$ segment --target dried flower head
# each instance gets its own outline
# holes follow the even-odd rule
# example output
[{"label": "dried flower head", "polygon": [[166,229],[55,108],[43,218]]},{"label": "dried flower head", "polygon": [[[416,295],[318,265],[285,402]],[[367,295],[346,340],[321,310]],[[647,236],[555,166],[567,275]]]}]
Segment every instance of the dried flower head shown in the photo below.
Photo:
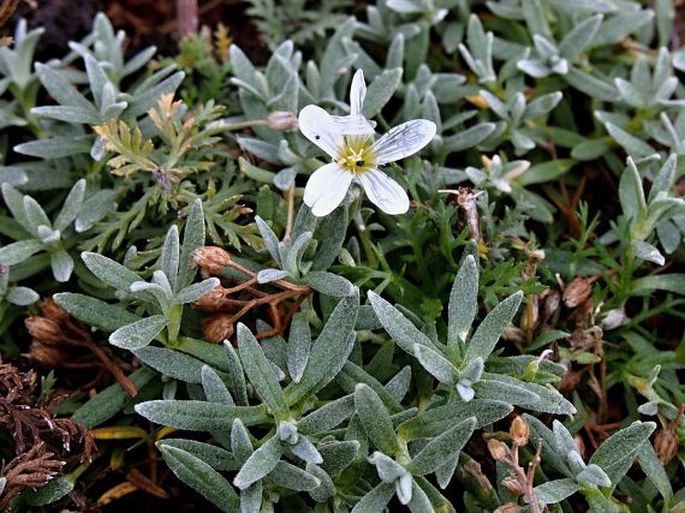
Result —
[{"label": "dried flower head", "polygon": [[228,252],[221,248],[216,246],[206,246],[195,249],[192,256],[193,263],[197,266],[213,275],[218,275],[228,266],[231,260],[231,256]]}]

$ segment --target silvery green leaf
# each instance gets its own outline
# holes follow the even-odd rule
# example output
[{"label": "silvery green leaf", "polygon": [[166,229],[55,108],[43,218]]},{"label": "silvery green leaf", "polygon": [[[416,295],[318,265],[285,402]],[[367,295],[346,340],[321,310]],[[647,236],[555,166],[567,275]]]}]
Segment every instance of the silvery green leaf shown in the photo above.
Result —
[{"label": "silvery green leaf", "polygon": [[473,256],[469,254],[464,260],[454,280],[450,294],[448,309],[448,346],[451,348],[455,347],[459,342],[464,343],[477,312],[478,304],[477,300],[478,292],[478,284],[479,274],[477,265]]},{"label": "silvery green leaf", "polygon": [[[568,466],[566,457],[569,451],[563,447],[559,447],[554,433],[538,419],[533,416],[528,414],[522,415],[530,427],[530,439],[532,443],[537,444],[542,441],[542,449],[547,455],[548,463],[555,469],[568,477],[572,477],[572,474]],[[560,429],[566,430],[564,426],[560,423]],[[572,449],[575,451],[576,447],[574,443]]]},{"label": "silvery green leaf", "polygon": [[208,401],[218,403],[230,405],[236,405],[229,391],[224,382],[214,370],[209,365],[203,365],[201,369],[201,381],[205,395]]},{"label": "silvery green leaf", "polygon": [[97,191],[87,199],[83,204],[75,219],[75,229],[78,234],[88,230],[115,208],[115,203],[116,193],[110,189]]},{"label": "silvery green leaf", "polygon": [[60,250],[50,254],[50,264],[53,275],[56,281],[61,282],[67,282],[71,276],[74,266],[73,258],[64,250]]},{"label": "silvery green leaf", "polygon": [[123,70],[123,76],[126,76],[138,70],[147,64],[157,51],[157,47],[152,46],[142,50],[127,61],[124,66]]},{"label": "silvery green leaf", "polygon": [[683,233],[676,224],[669,220],[667,220],[659,223],[656,228],[659,241],[664,250],[668,254],[672,254],[679,247],[683,240]]},{"label": "silvery green leaf", "polygon": [[393,483],[402,476],[407,474],[407,471],[404,467],[387,455],[381,452],[375,451],[368,459],[370,463],[374,465],[381,480],[386,483]]},{"label": "silvery green leaf", "polygon": [[419,344],[434,350],[437,349],[428,337],[417,328],[391,304],[372,291],[368,291],[368,298],[378,319],[388,333],[402,350],[414,356],[415,345]]},{"label": "silvery green leaf", "polygon": [[553,422],[553,433],[556,450],[560,455],[567,455],[573,451],[577,452],[578,448],[571,434],[565,426],[559,421],[555,419]]},{"label": "silvery green leaf", "polygon": [[411,462],[407,465],[407,469],[413,474],[424,475],[433,472],[447,460],[458,455],[461,450],[471,436],[476,426],[476,417],[470,417],[457,423],[450,429],[430,441],[419,453],[415,455]]},{"label": "silvery green leaf", "polygon": [[325,461],[320,466],[331,476],[336,476],[344,470],[357,458],[361,443],[357,440],[347,440],[345,441],[330,441],[319,444],[319,451]]},{"label": "silvery green leaf", "polygon": [[517,64],[518,69],[535,78],[543,78],[552,74],[552,70],[548,66],[545,60],[538,58],[526,58],[518,61]]},{"label": "silvery green leaf", "polygon": [[104,90],[106,85],[113,87],[107,75],[99,62],[95,58],[90,55],[85,55],[84,60],[89,82],[91,92],[95,101],[96,106],[100,109],[105,105],[103,98]]},{"label": "silvery green leaf", "polygon": [[617,95],[617,91],[614,86],[610,84],[606,81],[585,72],[578,68],[571,66],[566,74],[563,76],[565,81],[575,88],[589,96],[596,99],[610,102],[615,101]]},{"label": "silvery green leaf", "polygon": [[420,487],[416,481],[412,480],[412,487],[411,500],[408,502],[407,506],[412,513],[433,513],[436,509],[425,491]]},{"label": "silvery green leaf", "polygon": [[469,362],[479,357],[485,361],[493,351],[503,331],[512,320],[517,311],[523,296],[522,292],[519,291],[504,300],[491,310],[475,331],[468,344],[466,350],[465,361]]},{"label": "silvery green leaf", "polygon": [[30,489],[22,493],[22,502],[29,506],[41,506],[55,502],[64,497],[74,490],[75,478],[71,475],[64,475],[54,479],[36,490]]},{"label": "silvery green leaf", "polygon": [[56,120],[74,124],[83,124],[98,125],[105,121],[99,113],[92,108],[85,109],[78,106],[40,106],[31,109],[31,113],[35,115],[50,118]]},{"label": "silvery green leaf", "polygon": [[569,60],[575,59],[590,43],[596,34],[603,19],[603,14],[596,14],[579,23],[569,32],[566,35],[559,45],[559,54]]},{"label": "silvery green leaf", "polygon": [[249,433],[240,418],[235,418],[231,426],[230,441],[231,449],[237,461],[242,465],[248,458],[254,452]]},{"label": "silvery green leaf", "polygon": [[39,300],[40,298],[39,294],[27,287],[21,286],[17,286],[13,287],[10,287],[5,298],[8,302],[18,306],[27,306],[32,304]]},{"label": "silvery green leaf", "polygon": [[529,103],[526,107],[522,117],[523,120],[533,119],[545,115],[555,108],[561,100],[563,96],[562,92],[558,91],[556,92],[547,94],[540,96]]},{"label": "silvery green leaf", "polygon": [[269,476],[272,482],[277,485],[290,490],[299,491],[311,491],[318,487],[321,483],[319,479],[307,471],[283,461],[279,461]]},{"label": "silvery green leaf", "polygon": [[449,386],[455,385],[460,377],[454,365],[440,354],[426,346],[418,344],[414,344],[414,348],[411,354],[415,356],[424,369],[439,381]]},{"label": "silvery green leaf", "polygon": [[201,282],[195,283],[184,288],[177,293],[174,299],[176,303],[183,304],[192,303],[218,286],[219,286],[220,282],[218,278],[213,277],[204,280]]},{"label": "silvery green leaf", "polygon": [[[130,92],[133,99],[130,103],[125,113],[127,117],[135,118],[145,113],[154,106],[162,95],[166,93],[171,93],[175,91],[186,76],[184,72],[179,71],[152,86],[150,83],[143,83]],[[164,68],[151,77],[156,80],[161,72],[166,72]]]},{"label": "silvery green leaf", "polygon": [[91,297],[80,294],[67,292],[52,295],[57,304],[77,319],[86,323],[91,326],[104,331],[112,331],[137,321],[139,317],[118,305],[105,303],[104,301]]},{"label": "silvery green leaf", "polygon": [[630,134],[621,128],[611,123],[605,123],[605,127],[607,131],[625,150],[629,155],[639,157],[646,157],[655,153],[655,150],[648,144],[641,139]]},{"label": "silvery green leaf", "polygon": [[394,414],[410,410],[405,410],[389,391],[376,379],[361,367],[348,360],[344,365],[341,371],[336,377],[337,383],[348,393],[354,393],[356,386],[363,383],[372,389],[381,399],[390,412]]},{"label": "silvery green leaf", "polygon": [[640,446],[637,457],[640,466],[647,477],[659,491],[664,499],[667,503],[673,499],[673,489],[668,475],[664,466],[658,457],[654,449],[648,441],[644,441]]},{"label": "silvery green leaf", "polygon": [[61,238],[61,232],[58,230],[54,230],[46,225],[38,225],[35,231],[38,237],[44,244],[49,245],[58,242]]},{"label": "silvery green leaf", "polygon": [[82,136],[72,136],[54,137],[25,142],[14,146],[13,150],[20,154],[45,159],[53,159],[66,157],[79,154],[84,154],[89,152],[92,145],[92,136],[88,135]]},{"label": "silvery green leaf", "polygon": [[516,405],[534,402],[539,399],[538,395],[531,391],[526,387],[526,383],[504,375],[492,375],[484,374],[483,378],[473,385],[477,397],[481,399],[500,401],[505,401],[509,404]]},{"label": "silvery green leaf", "polygon": [[390,416],[384,404],[375,392],[368,385],[360,384],[354,389],[355,405],[357,413],[367,435],[374,445],[384,453],[390,455],[395,454],[399,447]]},{"label": "silvery green leaf", "polygon": [[205,241],[205,225],[202,201],[199,197],[191,204],[185,224],[180,254],[178,270],[178,274],[176,282],[177,289],[189,285],[192,281],[196,273],[196,269],[192,264],[192,254],[194,250],[204,245]]},{"label": "silvery green leaf", "polygon": [[534,488],[535,495],[538,500],[544,504],[556,504],[571,496],[579,490],[579,485],[571,478],[563,478],[545,482]]},{"label": "silvery green leaf", "polygon": [[290,404],[294,404],[304,398],[312,395],[329,383],[340,371],[352,350],[354,341],[354,331],[359,303],[359,297],[357,292],[355,295],[342,298],[330,316],[319,336],[314,344],[300,382],[290,384],[286,390],[286,395]]},{"label": "silvery green leaf", "polygon": [[52,227],[52,224],[45,212],[38,202],[30,196],[23,196],[23,202],[24,212],[29,224],[26,228],[36,230],[40,226]]},{"label": "silvery green leaf", "polygon": [[288,271],[272,268],[260,270],[257,274],[257,283],[261,284],[265,284],[274,281],[283,279],[289,276]]},{"label": "silvery green leaf", "polygon": [[647,207],[644,191],[642,183],[642,179],[632,158],[628,157],[627,162],[627,166],[622,175],[619,184],[619,198],[623,212],[628,218],[640,218],[646,215]]},{"label": "silvery green leaf", "polygon": [[19,186],[28,183],[28,178],[24,170],[19,167],[9,166],[0,166],[0,183],[5,184],[5,183],[14,186]]},{"label": "silvery green leaf", "polygon": [[290,445],[290,450],[295,456],[308,463],[320,464],[323,462],[323,458],[312,442],[305,436],[300,436],[297,443]]},{"label": "silvery green leaf", "polygon": [[521,5],[526,23],[531,34],[537,35],[541,35],[551,40],[551,31],[546,19],[546,15],[541,0],[521,0]]},{"label": "silvery green leaf", "polygon": [[619,77],[614,79],[614,83],[624,102],[633,107],[637,108],[641,108],[645,106],[646,102],[642,92],[636,88],[633,84]]},{"label": "silvery green leaf", "polygon": [[[235,419],[239,418],[244,425],[250,426],[267,422],[270,418],[264,405],[252,406],[232,406],[204,401],[184,400],[152,400],[135,405],[136,412],[150,421],[160,424],[181,429],[210,432],[215,431],[226,431]],[[232,446],[235,456],[239,457],[238,451]]]},{"label": "silvery green leaf", "polygon": [[276,187],[284,191],[289,189],[294,186],[296,177],[298,172],[298,168],[294,166],[290,166],[283,169],[276,174],[273,179],[273,182]]},{"label": "silvery green leaf", "polygon": [[275,234],[262,218],[255,215],[255,221],[265,245],[275,262],[276,262],[280,265],[282,264],[278,247],[279,242]]},{"label": "silvery green leaf", "polygon": [[254,80],[258,72],[244,52],[240,49],[238,45],[231,45],[230,50],[230,57],[232,65],[232,73],[238,78],[246,82],[255,85],[259,84]]},{"label": "silvery green leaf", "polygon": [[450,136],[443,137],[445,151],[452,152],[459,152],[476,146],[482,142],[494,132],[496,128],[495,123],[483,122],[475,125]]},{"label": "silvery green leaf", "polygon": [[133,283],[141,279],[137,274],[120,264],[109,258],[99,254],[90,252],[82,252],[81,257],[87,268],[100,280],[118,290],[128,292]]},{"label": "silvery green leaf", "polygon": [[[279,417],[289,412],[283,392],[273,371],[272,365],[267,359],[253,334],[244,324],[239,323],[237,327],[238,341],[238,351],[245,373],[252,384],[256,392],[275,417]],[[240,486],[241,490],[247,486]]]},{"label": "silvery green leaf", "polygon": [[288,356],[287,365],[290,376],[294,382],[299,382],[301,379],[309,358],[311,350],[311,333],[308,319],[306,313],[299,312],[293,316],[290,329],[290,335],[288,341]]},{"label": "silvery green leaf", "polygon": [[179,479],[194,489],[221,510],[227,513],[236,511],[238,507],[238,499],[237,495],[228,481],[208,464],[189,452],[183,450],[161,441],[157,445],[169,467]]},{"label": "silvery green leaf", "polygon": [[313,234],[311,231],[307,231],[298,235],[297,236],[294,230],[294,236],[296,236],[293,243],[285,252],[285,257],[282,256],[283,268],[289,272],[293,276],[299,276],[300,272],[300,265],[302,257],[307,248],[308,245],[312,238]]},{"label": "silvery green leaf", "polygon": [[261,481],[258,481],[240,492],[240,513],[258,513],[260,512],[263,500],[263,485]]},{"label": "silvery green leaf", "polygon": [[156,443],[157,447],[167,446],[182,450],[189,453],[210,465],[214,470],[221,471],[233,471],[238,469],[239,467],[232,453],[220,447],[199,441],[187,439],[180,439],[166,438]]},{"label": "silvery green leaf", "polygon": [[668,158],[662,166],[655,177],[649,193],[648,202],[650,203],[660,195],[668,192],[674,183],[677,165],[677,156],[674,154],[670,154]]},{"label": "silvery green leaf", "polygon": [[459,371],[459,382],[466,384],[471,384],[477,382],[481,378],[484,368],[484,364],[483,359],[479,357],[471,361],[466,367]]},{"label": "silvery green leaf", "polygon": [[67,196],[64,201],[64,206],[55,220],[54,224],[54,228],[58,230],[63,231],[76,219],[83,205],[86,186],[86,179],[80,179],[74,185]]},{"label": "silvery green leaf", "polygon": [[661,266],[665,265],[666,261],[665,258],[655,246],[644,241],[633,241],[631,246],[636,258],[654,263]]},{"label": "silvery green leaf", "polygon": [[640,450],[641,444],[646,441],[655,429],[657,425],[653,422],[640,422],[638,421],[614,434],[601,445],[590,458],[589,463],[594,464],[602,468],[609,478],[614,488],[629,469]]},{"label": "silvery green leaf", "polygon": [[163,315],[156,315],[144,318],[131,324],[122,327],[113,332],[109,338],[109,342],[113,345],[129,350],[138,349],[148,345],[166,326],[167,322]]},{"label": "silvery green leaf", "polygon": [[162,248],[158,265],[160,269],[167,278],[172,291],[176,291],[176,284],[178,273],[180,253],[180,247],[178,227],[173,224],[167,232]]},{"label": "silvery green leaf", "polygon": [[604,471],[598,466],[594,464],[590,464],[575,476],[576,481],[588,485],[592,485],[600,487],[606,487],[611,486],[611,481]]},{"label": "silvery green leaf", "polygon": [[329,402],[310,413],[300,420],[297,425],[300,430],[305,433],[319,433],[333,429],[346,420],[355,412],[355,403],[353,394],[349,394]]},{"label": "silvery green leaf", "polygon": [[408,391],[411,384],[411,378],[412,376],[411,367],[407,365],[400,370],[393,378],[384,385],[387,391],[399,402],[402,400]]},{"label": "silvery green leaf", "polygon": [[351,513],[377,513],[381,511],[384,511],[386,506],[395,493],[395,487],[391,484],[381,482],[381,483],[365,495],[362,498],[353,508]]},{"label": "silvery green leaf", "polygon": [[411,475],[408,473],[406,473],[401,476],[395,481],[395,489],[396,495],[400,503],[404,505],[408,505],[412,501],[413,495],[414,482]]},{"label": "silvery green leaf", "polygon": [[274,469],[282,454],[281,441],[276,437],[272,437],[250,455],[243,465],[238,473],[232,483],[242,491],[252,484],[262,479]]},{"label": "silvery green leaf", "polygon": [[592,48],[607,45],[615,44],[619,42],[629,35],[636,32],[643,26],[651,22],[654,17],[654,12],[650,9],[624,9],[616,14],[605,19],[590,44]]},{"label": "silvery green leaf", "polygon": [[78,107],[86,111],[92,112],[93,118],[97,120],[99,117],[97,111],[89,100],[84,96],[66,79],[62,73],[47,65],[36,63],[35,67],[39,79],[50,95],[54,99],[62,106],[67,106]]},{"label": "silvery green leaf", "polygon": [[343,277],[326,271],[314,271],[306,274],[302,282],[320,293],[335,297],[341,297],[350,296],[355,293],[355,288],[350,281]]},{"label": "silvery green leaf", "polygon": [[282,164],[278,154],[278,146],[264,141],[260,139],[244,137],[236,137],[241,148],[242,149],[250,153],[269,163],[277,165]]},{"label": "silvery green leaf", "polygon": [[132,351],[136,357],[148,366],[153,368],[166,376],[189,383],[201,383],[203,362],[195,358],[177,351],[160,347],[148,346]]},{"label": "silvery green leaf", "polygon": [[229,341],[224,341],[224,346],[227,356],[230,381],[229,386],[238,404],[241,405],[247,406],[248,402],[246,385],[244,371],[238,354]]},{"label": "silvery green leaf", "polygon": [[372,118],[377,115],[394,94],[401,82],[403,70],[400,66],[395,68],[383,70],[373,81],[369,86],[366,97],[364,101],[362,112],[365,117]]},{"label": "silvery green leaf", "polygon": [[[173,298],[169,287],[163,287],[165,283],[168,286],[168,282],[156,283],[150,283],[140,280],[132,283],[129,289],[130,292],[139,296],[146,295],[153,297],[165,313],[168,309]],[[163,273],[159,272],[159,276],[165,276]]]},{"label": "silvery green leaf", "polygon": [[23,262],[36,253],[44,249],[44,245],[41,241],[34,239],[28,239],[15,242],[1,248],[0,249],[0,263],[7,266],[12,266]]},{"label": "silvery green leaf", "polygon": [[506,105],[498,97],[486,90],[482,89],[479,92],[479,94],[487,103],[491,110],[501,118],[507,120],[509,119],[509,111]]},{"label": "silvery green leaf", "polygon": [[314,464],[308,463],[305,468],[307,472],[315,477],[319,480],[319,484],[315,489],[309,490],[309,494],[316,502],[324,502],[335,496],[336,492],[335,484],[333,482],[330,476],[320,467]]}]

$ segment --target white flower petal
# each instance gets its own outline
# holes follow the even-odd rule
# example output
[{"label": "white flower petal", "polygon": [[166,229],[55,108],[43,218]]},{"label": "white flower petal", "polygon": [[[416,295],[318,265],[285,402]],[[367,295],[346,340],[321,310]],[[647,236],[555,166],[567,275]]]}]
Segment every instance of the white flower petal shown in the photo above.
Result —
[{"label": "white flower petal", "polygon": [[384,212],[391,215],[397,215],[407,212],[409,208],[409,199],[405,190],[395,181],[379,170],[372,169],[357,176],[357,179],[364,189],[371,202],[378,206]]},{"label": "white flower petal", "polygon": [[333,158],[337,158],[340,149],[344,142],[344,136],[347,132],[344,131],[344,127],[339,128],[340,123],[336,119],[323,109],[315,105],[306,105],[300,112],[298,119],[299,130],[312,142]]},{"label": "white flower petal", "polygon": [[334,126],[333,130],[346,135],[367,135],[371,136],[375,134],[375,123],[360,115],[352,115],[348,116],[331,116]]},{"label": "white flower petal", "polygon": [[363,72],[360,68],[354,75],[352,81],[350,95],[350,114],[353,116],[362,114],[362,109],[367,90]]},{"label": "white flower petal", "polygon": [[390,162],[396,161],[411,155],[417,152],[429,143],[435,136],[437,128],[434,122],[428,120],[420,119],[406,122],[392,128],[374,143],[373,150],[376,160],[376,164],[381,165]]},{"label": "white flower petal", "polygon": [[328,215],[331,212],[342,202],[349,188],[352,178],[352,174],[346,171],[336,163],[331,163],[323,166],[316,170],[310,177],[306,185],[304,195],[304,203],[311,208],[313,215],[320,217]]}]

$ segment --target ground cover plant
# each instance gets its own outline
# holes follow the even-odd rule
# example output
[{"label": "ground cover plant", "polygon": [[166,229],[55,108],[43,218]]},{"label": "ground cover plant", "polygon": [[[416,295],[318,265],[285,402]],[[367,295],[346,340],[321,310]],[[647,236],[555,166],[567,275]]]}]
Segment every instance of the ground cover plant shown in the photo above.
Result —
[{"label": "ground cover plant", "polygon": [[0,51],[0,454],[0,510],[14,512],[100,511],[351,512],[685,512],[685,323],[685,198],[685,51],[679,48],[676,2],[619,0],[379,0],[375,2],[250,0],[247,12],[262,40],[262,52],[247,52],[232,40],[231,29],[219,23],[179,40],[178,51],[159,56],[154,48],[126,49],[126,35],[100,12],[88,34],[71,42],[59,58],[40,61],[34,52],[45,31],[19,20]]}]

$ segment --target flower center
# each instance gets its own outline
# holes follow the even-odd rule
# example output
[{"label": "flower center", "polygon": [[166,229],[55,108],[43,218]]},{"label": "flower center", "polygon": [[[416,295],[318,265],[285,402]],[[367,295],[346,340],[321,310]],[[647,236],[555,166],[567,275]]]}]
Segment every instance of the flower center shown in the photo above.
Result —
[{"label": "flower center", "polygon": [[362,174],[375,166],[375,158],[372,151],[373,138],[369,137],[349,136],[345,136],[343,145],[339,152],[339,155],[336,163],[352,174]]}]

